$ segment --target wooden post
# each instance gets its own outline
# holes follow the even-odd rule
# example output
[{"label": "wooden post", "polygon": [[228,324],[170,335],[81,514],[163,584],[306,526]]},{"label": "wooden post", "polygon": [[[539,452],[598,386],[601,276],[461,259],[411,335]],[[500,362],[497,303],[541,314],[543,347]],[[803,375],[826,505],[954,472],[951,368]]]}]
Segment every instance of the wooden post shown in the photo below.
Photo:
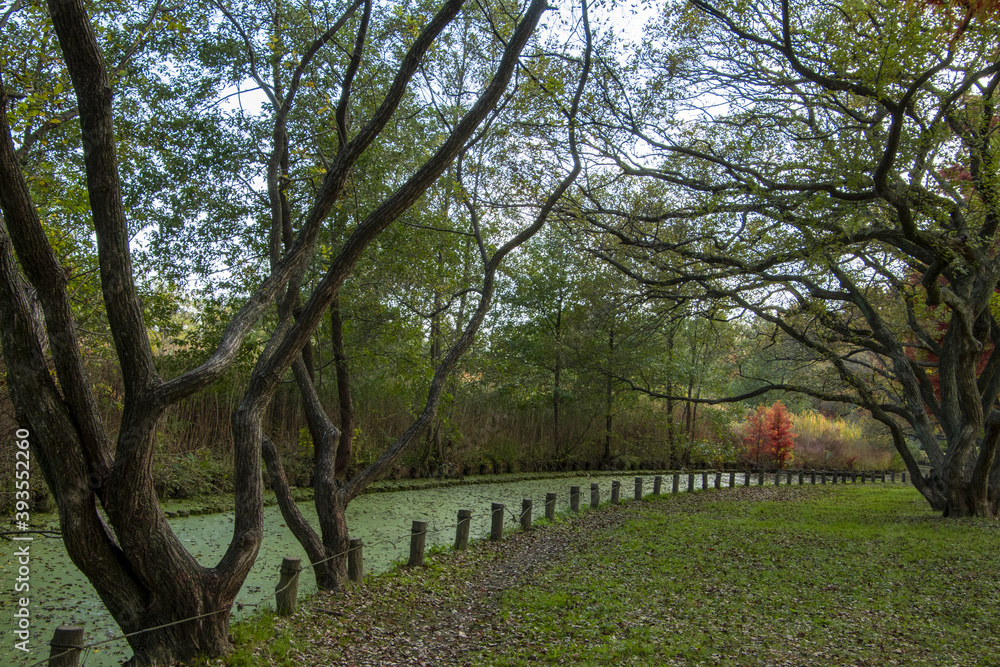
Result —
[{"label": "wooden post", "polygon": [[709,485],[708,484],[708,473],[706,472],[702,472],[701,476],[702,478],[701,490],[707,490]]},{"label": "wooden post", "polygon": [[894,483],[896,482],[896,475],[895,471],[892,471],[891,476],[891,482]]},{"label": "wooden post", "polygon": [[689,473],[688,478],[688,483],[687,490],[689,493],[694,492],[694,484],[695,476],[693,473]]},{"label": "wooden post", "polygon": [[570,507],[571,511],[575,512],[579,512],[580,506],[580,494],[581,490],[580,486],[571,486],[570,493]]},{"label": "wooden post", "polygon": [[858,478],[858,474],[856,471],[852,471],[852,483],[857,483]]},{"label": "wooden post", "polygon": [[735,484],[735,472],[731,471],[729,474],[728,485],[729,488],[733,488]]},{"label": "wooden post", "polygon": [[611,503],[616,505],[619,504],[620,498],[620,482],[617,480],[612,481],[611,498]]},{"label": "wooden post", "polygon": [[838,473],[839,472],[835,471],[832,474],[832,483],[835,484],[837,483]]},{"label": "wooden post", "polygon": [[600,492],[598,483],[594,482],[595,483],[591,483],[591,497],[590,508],[598,508],[600,501]]},{"label": "wooden post", "polygon": [[662,480],[662,476],[654,476],[654,483],[653,494],[657,496],[661,495]]},{"label": "wooden post", "polygon": [[748,488],[751,484],[751,475],[749,471],[745,471],[744,474],[744,486]]},{"label": "wooden post", "polygon": [[860,480],[862,484],[866,484],[866,477],[867,473],[863,470],[860,475]]},{"label": "wooden post", "polygon": [[672,480],[672,494],[677,494],[679,490],[679,473],[674,472]]},{"label": "wooden post", "polygon": [[775,486],[780,486],[781,484],[781,473],[776,471],[775,476]]},{"label": "wooden post", "polygon": [[813,485],[817,484],[816,483],[816,475],[815,471],[811,471],[810,476],[811,482],[809,482]]},{"label": "wooden post", "polygon": [[414,520],[412,523],[411,533],[410,550],[408,565],[410,567],[422,566],[424,561],[424,552],[426,537],[426,530],[427,522]]},{"label": "wooden post", "polygon": [[54,667],[79,667],[79,658],[83,643],[84,628],[80,626],[60,626],[55,630],[54,635],[50,643],[50,652],[48,665]]},{"label": "wooden post", "polygon": [[798,482],[799,486],[804,485],[804,471],[800,471],[798,475]]},{"label": "wooden post", "polygon": [[826,484],[827,483],[825,470],[824,472],[821,473],[821,482],[822,484]]},{"label": "wooden post", "polygon": [[522,500],[522,510],[520,520],[522,529],[526,531],[531,530],[532,525],[532,499],[526,498]]},{"label": "wooden post", "polygon": [[546,494],[545,507],[545,516],[547,520],[554,522],[555,518],[557,495],[555,492],[549,492]]},{"label": "wooden post", "polygon": [[301,558],[286,558],[282,560],[279,582],[275,589],[276,593],[275,598],[278,616],[289,616],[295,613],[297,602],[298,574],[301,568]]},{"label": "wooden post", "polygon": [[352,538],[350,542],[348,553],[348,579],[359,584],[363,582],[363,540],[360,538]]},{"label": "wooden post", "polygon": [[471,521],[472,511],[467,509],[460,509],[458,512],[458,517],[456,531],[456,538],[454,546],[454,550],[466,550],[468,546]]},{"label": "wooden post", "polygon": [[762,471],[758,476],[758,486],[763,486],[765,482],[765,475]]},{"label": "wooden post", "polygon": [[490,541],[498,541],[502,540],[503,534],[504,515],[505,505],[497,503],[492,503],[491,512],[491,526]]},{"label": "wooden post", "polygon": [[717,490],[721,489],[721,473],[716,471],[715,475],[714,484],[714,488]]},{"label": "wooden post", "polygon": [[634,477],[634,499],[638,501],[643,499],[643,487],[644,486],[642,477]]}]

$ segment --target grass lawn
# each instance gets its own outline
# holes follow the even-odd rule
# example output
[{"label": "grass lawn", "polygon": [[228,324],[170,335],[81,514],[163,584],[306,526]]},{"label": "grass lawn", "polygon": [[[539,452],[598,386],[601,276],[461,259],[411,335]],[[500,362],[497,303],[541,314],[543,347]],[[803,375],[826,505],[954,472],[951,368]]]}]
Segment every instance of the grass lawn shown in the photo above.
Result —
[{"label": "grass lawn", "polygon": [[811,486],[754,487],[671,496],[587,511],[525,533],[517,532],[499,542],[478,541],[467,552],[440,551],[429,556],[426,566],[366,577],[365,586],[303,600],[300,612],[290,618],[261,615],[233,627],[238,651],[212,665],[340,666],[435,665],[527,666],[546,665],[798,665],[912,665],[955,666],[1000,665],[1000,521],[943,519],[931,510],[911,486],[885,484],[840,484]]},{"label": "grass lawn", "polygon": [[475,657],[474,665],[574,664],[579,665],[1000,665],[1000,525],[995,521],[943,519],[935,515],[912,487],[878,484],[713,492],[660,499],[633,505],[633,517],[527,584],[504,592],[500,608],[504,632],[519,638],[499,652],[485,651]]}]

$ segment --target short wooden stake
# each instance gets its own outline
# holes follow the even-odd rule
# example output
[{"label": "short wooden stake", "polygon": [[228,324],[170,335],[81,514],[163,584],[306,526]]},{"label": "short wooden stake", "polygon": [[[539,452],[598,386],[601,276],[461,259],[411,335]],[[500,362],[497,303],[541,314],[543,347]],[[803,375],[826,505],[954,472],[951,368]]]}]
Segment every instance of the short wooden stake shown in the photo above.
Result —
[{"label": "short wooden stake", "polygon": [[735,484],[735,472],[730,471],[732,472],[729,473],[728,486],[729,488],[733,488]]},{"label": "short wooden stake", "polygon": [[350,541],[347,560],[348,564],[348,576],[349,580],[357,583],[363,582],[363,540],[360,538],[352,538]]},{"label": "short wooden stake", "polygon": [[458,514],[456,532],[456,538],[454,546],[454,550],[466,550],[468,546],[471,521],[472,511],[467,509],[459,509]]},{"label": "short wooden stake", "polygon": [[826,478],[826,474],[827,473],[823,472],[821,474],[821,482],[822,484],[826,484],[827,482]]},{"label": "short wooden stake", "polygon": [[689,473],[688,478],[688,485],[687,490],[689,493],[694,492],[695,489],[694,484],[695,476],[693,473]]},{"label": "short wooden stake", "polygon": [[547,520],[554,521],[555,519],[557,496],[556,492],[549,492],[546,494],[545,507],[545,516]]},{"label": "short wooden stake", "polygon": [[498,503],[492,503],[491,510],[491,526],[490,541],[498,541],[502,540],[503,534],[504,515],[505,505]]},{"label": "short wooden stake", "polygon": [[661,495],[662,481],[662,476],[655,476],[654,481],[653,494],[657,496]]},{"label": "short wooden stake", "polygon": [[570,491],[570,507],[571,511],[575,512],[579,512],[580,506],[580,498],[581,490],[580,486],[571,486]]},{"label": "short wooden stake", "polygon": [[702,490],[707,490],[709,485],[708,484],[708,472],[702,472],[701,477],[702,482],[701,487]]},{"label": "short wooden stake", "polygon": [[860,480],[862,484],[866,484],[866,472],[862,471],[860,475]]},{"label": "short wooden stake", "polygon": [[674,472],[672,479],[672,494],[677,494],[679,491],[679,473]]},{"label": "short wooden stake", "polygon": [[532,499],[526,498],[522,500],[522,509],[520,521],[523,530],[527,531],[532,529]]},{"label": "short wooden stake", "polygon": [[638,501],[643,499],[643,489],[644,485],[642,477],[634,477],[634,499]]},{"label": "short wooden stake", "polygon": [[426,537],[426,531],[427,521],[412,521],[410,548],[410,553],[408,563],[409,567],[423,566],[424,561],[424,552]]},{"label": "short wooden stake", "polygon": [[289,616],[295,613],[297,602],[298,576],[301,566],[301,558],[286,558],[282,560],[279,582],[275,589],[276,593],[275,598],[278,616]]},{"label": "short wooden stake", "polygon": [[780,486],[781,484],[781,473],[776,471],[775,476],[775,486]]},{"label": "short wooden stake", "polygon": [[810,476],[811,484],[814,485],[816,484],[816,475],[815,471],[811,471]]},{"label": "short wooden stake", "polygon": [[717,490],[721,489],[721,473],[717,472],[715,473],[714,484],[714,488]]},{"label": "short wooden stake", "polygon": [[744,472],[744,486],[748,488],[751,484],[751,474],[749,471],[745,471],[747,472]]},{"label": "short wooden stake", "polygon": [[758,486],[763,486],[765,482],[765,475],[762,471],[758,476]]},{"label": "short wooden stake", "polygon": [[599,506],[600,502],[600,492],[598,483],[594,482],[595,483],[591,483],[591,496],[590,507],[595,509]]},{"label": "short wooden stake", "polygon": [[55,630],[54,635],[50,643],[50,654],[48,664],[53,667],[77,667],[83,643],[84,628],[80,626],[60,626]]},{"label": "short wooden stake", "polygon": [[620,501],[620,482],[617,480],[612,481],[611,498],[611,503],[617,505]]},{"label": "short wooden stake", "polygon": [[839,472],[835,471],[832,474],[832,483],[835,484],[837,483],[838,473]]},{"label": "short wooden stake", "polygon": [[891,474],[891,482],[894,483],[896,482],[896,474],[894,470]]}]

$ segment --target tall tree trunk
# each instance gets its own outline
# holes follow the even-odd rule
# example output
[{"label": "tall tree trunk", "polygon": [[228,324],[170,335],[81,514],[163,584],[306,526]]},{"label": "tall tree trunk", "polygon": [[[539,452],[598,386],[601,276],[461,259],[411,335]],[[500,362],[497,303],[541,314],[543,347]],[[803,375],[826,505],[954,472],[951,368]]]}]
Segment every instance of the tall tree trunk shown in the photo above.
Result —
[{"label": "tall tree trunk", "polygon": [[[442,307],[442,298],[440,292],[435,288],[433,296],[433,304],[434,310],[430,322],[430,335],[429,356],[431,369],[436,369],[440,362],[442,351],[442,315],[440,311]],[[437,414],[428,432],[425,452],[423,458],[425,462],[432,461],[438,464],[443,463],[442,440],[442,421]],[[443,257],[439,251],[438,256],[438,263],[439,275],[443,270]]]},{"label": "tall tree trunk", "polygon": [[552,394],[553,414],[553,453],[556,460],[560,459],[562,455],[561,445],[560,418],[561,397],[562,391],[561,380],[563,361],[561,330],[563,299],[561,293],[557,299],[557,307],[553,330],[555,349],[555,362],[553,372],[553,390]]},{"label": "tall tree trunk", "polygon": [[673,380],[674,347],[675,333],[675,329],[671,328],[668,333],[667,340],[667,358],[671,369],[668,375],[666,385],[667,403],[667,440],[671,461],[671,465],[674,465],[675,453],[675,403],[674,399],[675,391],[675,386]]},{"label": "tall tree trunk", "polygon": [[615,348],[614,333],[614,327],[608,329],[608,372],[605,376],[605,435],[604,458],[610,460],[612,456],[611,452],[613,411],[613,381],[611,373]]},{"label": "tall tree trunk", "polygon": [[340,421],[339,440],[336,450],[334,474],[341,479],[346,472],[351,460],[353,445],[355,412],[350,381],[350,375],[343,334],[343,322],[340,301],[338,296],[330,306],[331,336],[336,375]]}]

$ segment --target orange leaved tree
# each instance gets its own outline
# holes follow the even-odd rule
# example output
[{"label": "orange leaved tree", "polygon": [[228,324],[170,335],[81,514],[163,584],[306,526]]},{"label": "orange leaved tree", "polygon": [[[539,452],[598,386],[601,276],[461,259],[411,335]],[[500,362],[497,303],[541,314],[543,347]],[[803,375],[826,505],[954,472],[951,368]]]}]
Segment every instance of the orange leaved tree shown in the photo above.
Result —
[{"label": "orange leaved tree", "polygon": [[756,468],[771,467],[784,468],[793,458],[795,434],[792,430],[791,416],[781,401],[777,401],[771,406],[758,406],[747,422],[747,433],[744,438],[745,451],[744,458]]}]

